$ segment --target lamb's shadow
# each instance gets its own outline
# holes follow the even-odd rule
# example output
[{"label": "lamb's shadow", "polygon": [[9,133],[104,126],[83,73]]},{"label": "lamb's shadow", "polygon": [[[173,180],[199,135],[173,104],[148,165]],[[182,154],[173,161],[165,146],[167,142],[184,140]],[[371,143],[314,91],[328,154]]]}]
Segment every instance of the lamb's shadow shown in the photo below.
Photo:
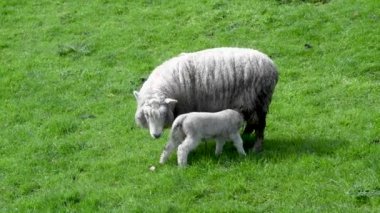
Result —
[{"label": "lamb's shadow", "polygon": [[[295,158],[306,155],[323,156],[329,156],[334,155],[336,151],[348,145],[348,141],[336,139],[312,137],[310,138],[291,138],[287,139],[283,138],[267,138],[265,139],[262,152],[256,153],[250,149],[253,145],[254,138],[245,139],[245,148],[247,152],[247,158],[255,160],[264,160],[267,162],[277,162],[285,160],[289,158]],[[232,143],[226,143],[223,150],[221,157],[215,157],[215,142],[209,141],[201,145],[189,155],[189,163],[205,160],[207,158],[217,162],[220,160],[228,160],[230,163],[235,161],[238,162],[243,159],[238,154]]]}]

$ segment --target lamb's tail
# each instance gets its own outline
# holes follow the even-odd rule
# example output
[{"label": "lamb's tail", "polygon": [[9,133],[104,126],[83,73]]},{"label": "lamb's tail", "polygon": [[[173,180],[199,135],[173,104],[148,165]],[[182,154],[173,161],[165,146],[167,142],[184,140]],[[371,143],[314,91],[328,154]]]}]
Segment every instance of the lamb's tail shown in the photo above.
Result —
[{"label": "lamb's tail", "polygon": [[170,136],[170,138],[163,151],[160,158],[160,163],[163,164],[166,162],[170,154],[174,149],[178,147],[180,143],[184,140],[185,136],[186,136],[182,128],[182,124],[186,116],[184,115],[179,115],[175,120],[172,125]]},{"label": "lamb's tail", "polygon": [[186,115],[179,115],[175,120],[172,125],[171,130],[170,140],[175,141],[178,143],[182,142],[184,139],[186,135],[185,134],[183,131],[182,126],[183,122],[186,118]]}]

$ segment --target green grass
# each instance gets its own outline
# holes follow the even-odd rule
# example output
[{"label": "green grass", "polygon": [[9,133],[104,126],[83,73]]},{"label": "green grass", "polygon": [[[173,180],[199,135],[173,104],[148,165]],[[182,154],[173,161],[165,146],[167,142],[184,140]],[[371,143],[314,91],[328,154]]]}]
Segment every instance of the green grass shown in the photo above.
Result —
[{"label": "green grass", "polygon": [[[35,1],[7,0],[0,3],[0,212],[7,212],[170,212],[380,212],[380,3],[376,0],[311,0],[225,1],[221,0],[169,1]],[[218,158],[213,155],[214,146],[212,142],[202,145],[189,156],[190,166],[185,169],[177,168],[175,154],[165,166],[158,166],[158,160],[169,131],[159,140],[152,140],[147,131],[136,127],[134,120],[136,105],[132,91],[138,88],[154,67],[176,54],[221,46],[238,46],[259,49],[272,57],[279,68],[280,78],[268,117],[264,152],[241,158],[231,144],[227,145],[222,156]],[[152,164],[157,166],[155,173],[148,170]]]}]

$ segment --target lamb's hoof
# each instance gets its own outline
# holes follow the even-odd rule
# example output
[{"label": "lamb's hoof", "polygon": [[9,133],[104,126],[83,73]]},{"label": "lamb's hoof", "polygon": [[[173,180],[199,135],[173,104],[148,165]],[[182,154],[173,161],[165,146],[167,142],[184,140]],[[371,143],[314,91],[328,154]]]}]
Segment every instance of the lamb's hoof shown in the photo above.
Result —
[{"label": "lamb's hoof", "polygon": [[166,163],[167,159],[165,157],[161,157],[159,161],[160,164],[162,165]]},{"label": "lamb's hoof", "polygon": [[183,168],[187,167],[188,163],[187,165],[187,162],[178,161],[178,167]]},{"label": "lamb's hoof", "polygon": [[248,154],[247,153],[243,148],[242,150],[238,150],[238,152],[239,156],[244,157]]}]

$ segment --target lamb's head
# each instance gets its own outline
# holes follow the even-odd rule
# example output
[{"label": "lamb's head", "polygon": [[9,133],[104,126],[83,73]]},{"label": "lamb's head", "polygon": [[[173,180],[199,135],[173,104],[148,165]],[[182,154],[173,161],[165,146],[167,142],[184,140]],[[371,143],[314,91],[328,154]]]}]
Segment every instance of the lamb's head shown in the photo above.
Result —
[{"label": "lamb's head", "polygon": [[135,115],[135,120],[137,124],[141,127],[145,128],[149,128],[150,134],[153,138],[159,138],[163,132],[163,128],[171,125],[174,119],[173,111],[177,100],[167,98],[153,97],[141,102],[139,98],[139,93],[135,90],[134,94],[138,102],[138,108]]}]

